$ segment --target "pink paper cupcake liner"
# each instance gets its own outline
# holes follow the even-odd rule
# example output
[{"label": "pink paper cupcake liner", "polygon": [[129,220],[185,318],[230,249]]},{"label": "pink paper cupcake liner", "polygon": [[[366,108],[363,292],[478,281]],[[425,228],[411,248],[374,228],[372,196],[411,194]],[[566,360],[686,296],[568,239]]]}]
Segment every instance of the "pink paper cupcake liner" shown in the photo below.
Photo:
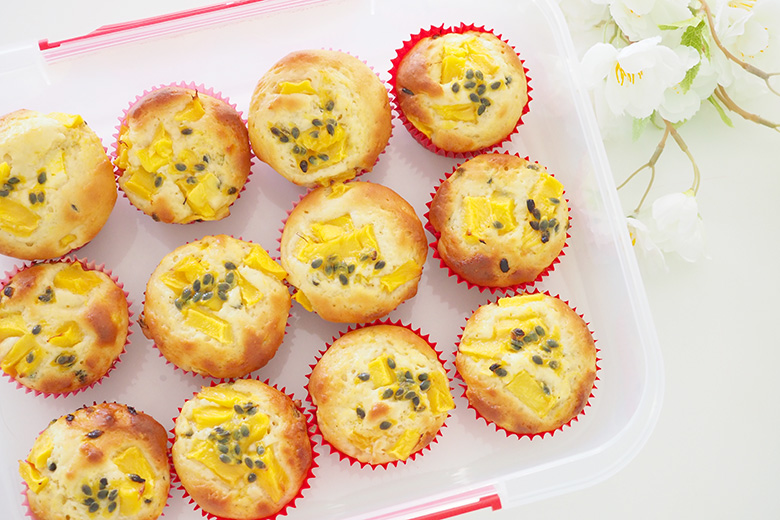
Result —
[{"label": "pink paper cupcake liner", "polygon": [[[216,384],[233,381],[248,376],[248,373],[243,376],[230,378],[222,378],[200,373],[195,371],[182,368],[166,358],[159,346],[154,340],[150,340],[153,348],[157,350],[158,356],[164,360],[166,364],[172,366],[174,370],[195,378],[211,379],[217,382]],[[293,315],[289,311],[285,323],[285,327],[284,336],[286,336],[288,331],[290,319]],[[236,237],[233,235],[226,235],[232,238],[263,247],[263,246],[254,242],[246,240],[240,237]],[[289,282],[285,278],[282,282],[289,290],[290,286]],[[143,322],[144,316],[144,311],[142,310],[139,318],[139,322]],[[198,240],[196,240],[192,240],[184,243],[185,246]],[[272,257],[273,261],[279,262],[278,255],[276,258]],[[145,299],[141,304],[143,310],[145,305]],[[262,366],[256,370],[262,369]]]},{"label": "pink paper cupcake liner", "polygon": [[[223,102],[235,111],[239,116],[245,127],[247,126],[247,120],[236,104],[231,102],[228,97],[210,87],[192,82],[181,81],[172,83],[162,84],[144,90],[142,94],[136,96],[123,111],[115,128],[115,132],[112,136],[113,140],[110,151],[108,154],[114,169],[117,190],[130,205],[145,216],[152,218],[131,202],[119,183],[119,179],[123,172],[116,164],[117,154],[118,156],[119,135],[126,120],[128,111],[144,97],[157,90],[167,87],[178,87],[193,90]],[[231,208],[239,200],[251,179],[256,158],[252,152],[251,144],[247,143],[250,151],[250,167],[246,180],[236,195],[236,199],[227,207]],[[197,223],[201,220],[194,220],[183,225]]]},{"label": "pink paper cupcake liner", "polygon": [[[311,488],[311,480],[315,477],[314,470],[319,467],[317,460],[319,454],[316,449],[317,443],[313,435],[315,427],[311,412],[300,405],[300,401],[295,399],[292,395],[287,393],[284,387],[279,388],[267,379],[262,382],[276,389],[290,398],[305,418],[312,456],[311,464],[296,495],[275,514],[262,518],[262,520],[274,520],[295,509],[297,501],[303,498],[304,491]],[[171,450],[176,439],[175,430],[177,418],[183,407],[178,407],[177,417],[172,418],[174,425],[169,431],[169,465],[171,469],[171,487],[175,487],[181,491],[185,500],[198,512],[204,517],[213,520],[233,520],[233,519],[217,516],[202,509],[187,491],[176,471]],[[210,387],[216,386],[226,381],[212,381]],[[200,392],[193,392],[194,398]],[[251,378],[260,382],[259,377]]]},{"label": "pink paper cupcake liner", "polygon": [[32,393],[36,396],[42,396],[46,398],[52,397],[56,399],[61,397],[65,398],[85,391],[102,384],[119,363],[129,344],[132,333],[133,316],[132,303],[129,298],[129,294],[124,285],[113,272],[107,269],[104,264],[100,264],[84,259],[79,259],[73,256],[67,256],[61,258],[30,262],[21,265],[17,265],[10,271],[5,271],[5,277],[0,283],[4,291],[7,284],[18,274],[28,268],[41,264],[69,263],[70,264],[78,262],[86,271],[98,271],[108,276],[114,284],[122,290],[127,304],[128,324],[123,348],[103,375],[88,385],[70,391],[55,393],[44,392],[27,387],[18,381],[12,376],[4,371],[0,371],[3,377],[15,384],[17,389],[23,390],[27,393]]},{"label": "pink paper cupcake liner", "polygon": [[[406,460],[398,460],[377,464],[363,462],[339,450],[324,437],[317,421],[317,406],[313,403],[309,387],[310,378],[317,363],[331,346],[339,338],[334,336],[329,344],[328,342],[324,349],[320,350],[316,356],[314,363],[309,365],[309,370],[306,376],[307,380],[306,387],[306,400],[312,411],[313,426],[323,445],[328,447],[330,453],[338,456],[340,461],[347,461],[350,467],[356,464],[362,468],[369,467],[374,470],[378,468],[388,469],[390,467],[402,466],[424,455],[427,451],[431,450],[433,444],[437,444],[439,439],[442,435],[442,430],[447,427],[446,419],[431,441],[423,448],[413,453]],[[444,362],[443,354],[429,338],[429,335],[422,335],[420,329],[414,329],[409,325],[403,323],[399,320],[393,321],[387,318],[368,323],[349,326],[339,337],[356,330],[377,325],[392,325],[402,327],[412,332],[428,343],[437,356],[439,362],[444,369],[450,383],[452,383],[452,377]],[[450,387],[451,393],[454,388]],[[452,414],[448,412],[448,417]]]},{"label": "pink paper cupcake liner", "polygon": [[482,25],[460,23],[460,25],[447,27],[443,25],[422,29],[419,33],[411,35],[409,40],[404,41],[401,47],[396,50],[396,57],[391,60],[392,67],[389,71],[392,101],[399,119],[416,141],[430,151],[440,155],[452,158],[469,158],[501,147],[511,139],[512,135],[518,132],[518,128],[523,122],[523,116],[528,113],[530,103],[532,99],[531,95],[532,87],[528,69],[525,65],[525,60],[520,59],[526,79],[528,100],[524,107],[521,115],[512,131],[500,141],[484,148],[469,152],[453,152],[441,149],[437,146],[407,118],[398,101],[398,94],[396,82],[396,75],[398,67],[405,56],[420,40],[429,37],[435,37],[451,33],[460,33],[471,31],[491,33],[515,49],[509,42],[500,35]]},{"label": "pink paper cupcake liner", "polygon": [[[476,288],[481,292],[488,291],[492,294],[499,292],[505,294],[521,291],[534,286],[552,273],[565,255],[569,240],[571,236],[569,232],[572,226],[571,207],[569,199],[565,199],[569,209],[566,239],[561,250],[551,263],[540,272],[534,280],[517,284],[501,287],[480,285],[467,280],[449,266],[441,256],[438,249],[441,233],[434,228],[430,221],[430,209],[435,195],[442,183],[456,172],[462,163],[453,167],[452,171],[446,174],[445,179],[440,179],[430,196],[430,200],[426,204],[427,210],[423,216],[425,229],[434,237],[434,241],[429,244],[432,250],[433,258],[439,260],[439,267],[447,270],[449,277],[454,277],[458,283],[465,283],[468,289]],[[510,154],[510,152],[503,152],[507,155],[514,155],[520,157],[519,154]],[[530,161],[529,157],[525,156],[526,160]]]},{"label": "pink paper cupcake liner", "polygon": [[[551,437],[556,433],[572,426],[574,422],[578,421],[580,417],[586,415],[586,409],[591,406],[591,400],[594,399],[594,391],[597,390],[596,382],[600,380],[599,375],[601,368],[598,364],[602,359],[598,356],[600,349],[596,348],[596,360],[595,365],[596,373],[593,387],[582,410],[577,414],[557,428],[550,430],[533,433],[519,433],[511,431],[499,425],[483,416],[471,403],[467,396],[467,392],[468,386],[462,376],[458,371],[456,364],[455,373],[455,377],[458,381],[462,391],[460,395],[467,403],[467,407],[474,412],[477,422],[482,421],[487,425],[492,426],[496,432],[503,432],[506,437],[527,438],[531,440],[538,437],[543,438],[547,436]],[[456,355],[458,353],[465,325],[461,327],[461,334],[459,334],[455,348]],[[542,293],[560,299],[558,295],[553,295],[546,291],[540,291],[535,289],[526,293],[529,294]],[[578,312],[577,314],[584,320],[584,316]],[[569,301],[561,300],[568,305]],[[589,329],[592,337],[594,332]],[[591,323],[585,322],[588,327]],[[595,344],[598,340],[594,337]],[[485,303],[493,303],[491,300]],[[576,308],[570,307],[576,312]],[[466,321],[471,317],[469,316]]]}]

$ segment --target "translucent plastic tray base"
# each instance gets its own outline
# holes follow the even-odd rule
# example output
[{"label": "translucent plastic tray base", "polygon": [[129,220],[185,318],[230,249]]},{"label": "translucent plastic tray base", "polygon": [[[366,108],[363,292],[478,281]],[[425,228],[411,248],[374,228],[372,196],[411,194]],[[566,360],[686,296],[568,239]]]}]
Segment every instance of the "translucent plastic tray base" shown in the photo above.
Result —
[{"label": "translucent plastic tray base", "polygon": [[[564,184],[573,209],[571,239],[560,264],[538,287],[568,300],[591,324],[601,356],[598,387],[584,417],[550,438],[509,438],[477,419],[457,390],[456,407],[437,443],[411,463],[385,469],[353,468],[323,447],[312,485],[288,516],[302,519],[409,518],[444,508],[453,497],[499,494],[504,508],[569,491],[602,480],[624,466],[644,443],[656,420],[663,390],[660,354],[603,149],[584,95],[572,78],[575,61],[558,9],[544,0],[504,1],[391,2],[349,0],[329,2],[261,2],[90,38],[39,53],[36,48],[0,58],[0,78],[4,84],[0,113],[22,108],[80,113],[110,148],[121,111],[146,88],[170,82],[191,81],[219,90],[245,113],[256,81],[273,63],[290,51],[308,48],[342,49],[366,61],[385,81],[395,51],[410,34],[435,24],[482,23],[514,44],[530,72],[533,101],[521,127],[505,149],[545,164]],[[105,400],[127,403],[152,415],[169,429],[181,403],[210,380],[173,370],[134,325],[127,352],[106,382],[88,391],[61,399],[37,397],[0,380],[0,500],[16,519],[24,515],[16,460],[25,458],[34,438],[52,420],[82,405]],[[224,221],[183,226],[159,224],[137,211],[121,195],[104,230],[77,255],[104,264],[125,282],[136,318],[141,313],[145,281],[163,256],[182,243],[219,232],[257,242],[275,254],[284,215],[304,191],[258,162],[247,188]],[[490,296],[451,279],[429,255],[417,296],[389,315],[423,331],[443,350],[451,369],[455,344],[467,317]],[[390,144],[374,170],[361,179],[390,186],[412,204],[422,219],[433,187],[459,160],[437,156],[418,146],[396,119]],[[306,375],[316,353],[348,326],[327,323],[294,304],[284,343],[272,363],[255,373],[304,400]],[[166,518],[194,519],[200,516],[175,489],[165,513]],[[22,262],[0,256],[0,268],[7,270]]]}]

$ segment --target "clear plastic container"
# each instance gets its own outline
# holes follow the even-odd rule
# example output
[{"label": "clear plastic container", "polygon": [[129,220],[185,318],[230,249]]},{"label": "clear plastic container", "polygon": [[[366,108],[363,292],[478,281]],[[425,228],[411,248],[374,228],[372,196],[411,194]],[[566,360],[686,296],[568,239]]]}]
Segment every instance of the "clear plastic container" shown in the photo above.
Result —
[{"label": "clear plastic container", "polygon": [[[105,28],[64,42],[44,42],[0,54],[1,113],[21,108],[80,113],[110,149],[118,119],[131,100],[147,88],[164,83],[190,81],[218,90],[246,113],[255,82],[273,63],[290,51],[307,48],[342,49],[364,60],[387,81],[390,62],[403,41],[422,28],[466,22],[488,27],[508,40],[519,52],[530,72],[533,99],[522,126],[505,149],[544,163],[564,184],[573,209],[571,236],[564,258],[539,287],[568,300],[586,318],[595,334],[601,358],[598,385],[584,416],[552,437],[529,439],[506,436],[476,418],[457,387],[456,408],[433,448],[407,465],[375,470],[350,465],[321,447],[314,479],[289,516],[302,519],[351,519],[442,518],[478,508],[507,508],[595,484],[618,471],[641,449],[655,425],[662,399],[663,377],[660,350],[605,153],[586,94],[576,80],[577,61],[562,16],[551,0],[411,1],[246,1]],[[25,458],[37,434],[53,419],[94,401],[120,401],[151,414],[169,429],[180,405],[209,380],[173,370],[134,325],[127,352],[109,378],[91,390],[60,399],[37,397],[0,380],[0,501],[15,519],[25,515],[17,460]],[[163,255],[183,243],[213,233],[226,233],[259,243],[275,253],[284,215],[303,192],[258,161],[246,189],[224,221],[181,226],[156,223],[133,208],[121,195],[104,230],[77,255],[103,264],[121,278],[130,294],[136,318],[140,314],[146,280]],[[489,296],[455,282],[429,255],[417,296],[389,315],[431,335],[452,369],[455,343],[468,315]],[[374,170],[361,179],[386,184],[407,199],[422,217],[434,185],[460,161],[434,155],[416,143],[396,119],[390,144]],[[305,377],[317,351],[347,326],[327,323],[294,304],[284,344],[270,364],[255,373],[304,400]],[[174,489],[164,515],[185,520],[201,517]],[[0,256],[0,268],[7,270],[21,261]]]}]

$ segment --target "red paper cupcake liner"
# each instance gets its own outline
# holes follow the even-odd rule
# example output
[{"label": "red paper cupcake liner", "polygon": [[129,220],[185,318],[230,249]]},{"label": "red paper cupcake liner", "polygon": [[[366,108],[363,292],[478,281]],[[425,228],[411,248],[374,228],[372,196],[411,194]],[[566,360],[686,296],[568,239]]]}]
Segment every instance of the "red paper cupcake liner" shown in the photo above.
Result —
[{"label": "red paper cupcake liner", "polygon": [[[424,447],[414,452],[406,460],[397,460],[376,464],[361,461],[341,451],[325,438],[319,426],[317,418],[317,407],[313,402],[309,388],[310,378],[317,363],[336,340],[348,333],[357,330],[378,325],[392,325],[402,327],[414,333],[426,342],[436,354],[439,362],[444,369],[450,384],[452,383],[452,377],[445,364],[443,354],[429,338],[429,335],[422,335],[420,329],[413,329],[410,325],[402,323],[400,319],[395,321],[385,318],[369,323],[350,326],[337,337],[333,336],[331,342],[326,344],[325,348],[319,351],[313,364],[309,364],[309,371],[306,376],[307,382],[305,387],[307,392],[306,400],[312,410],[312,416],[315,432],[322,441],[323,445],[328,447],[331,454],[336,454],[341,461],[347,461],[350,467],[356,464],[362,468],[369,467],[373,469],[382,468],[386,470],[390,467],[402,466],[420,457],[424,456],[424,452],[429,451],[434,443],[438,443],[438,439],[442,436],[442,430],[447,427],[446,419],[431,441]],[[451,393],[453,389],[450,385],[449,389]],[[448,412],[448,417],[452,414]]]},{"label": "red paper cupcake liner", "polygon": [[[555,270],[556,265],[560,263],[561,258],[565,256],[568,245],[568,241],[571,237],[569,231],[572,226],[571,208],[569,199],[565,199],[569,210],[568,215],[568,224],[565,241],[561,250],[551,263],[540,272],[534,280],[507,286],[486,286],[474,283],[466,279],[451,268],[441,256],[438,249],[438,245],[442,234],[430,223],[430,211],[433,200],[441,185],[445,180],[452,176],[463,163],[461,163],[453,167],[452,171],[446,174],[445,179],[440,179],[438,184],[430,195],[430,199],[426,204],[427,210],[423,216],[425,229],[434,237],[434,241],[429,244],[433,252],[433,258],[439,260],[439,267],[448,270],[448,276],[456,278],[457,283],[465,283],[468,289],[476,288],[481,292],[488,291],[492,294],[499,292],[505,294],[521,291],[534,286]],[[520,157],[505,150],[504,155],[513,155]],[[530,162],[529,156],[524,157]]]},{"label": "red paper cupcake liner", "polygon": [[[552,437],[557,432],[572,426],[574,422],[578,421],[580,417],[586,415],[586,409],[591,406],[591,400],[594,399],[594,391],[598,389],[595,382],[600,380],[599,375],[601,368],[598,364],[602,359],[598,356],[600,349],[596,348],[595,372],[595,380],[587,401],[580,412],[567,421],[555,429],[532,433],[519,433],[509,430],[486,418],[473,406],[467,396],[467,392],[468,386],[462,376],[457,369],[457,363],[455,370],[455,378],[460,381],[459,385],[462,389],[461,396],[467,403],[467,407],[473,411],[476,417],[477,421],[484,421],[486,425],[492,425],[496,432],[503,432],[506,437],[527,438],[531,440],[537,437],[542,438],[546,436]],[[575,307],[570,307],[568,300],[562,300],[559,296],[550,294],[548,291],[542,291],[535,289],[523,294],[532,294],[541,293],[558,299],[564,302],[575,312],[577,312]],[[455,352],[457,356],[465,327],[465,325],[461,327],[461,334],[459,334],[455,346]],[[495,303],[495,301],[487,301],[485,304]],[[586,326],[590,326],[590,322],[585,322]],[[589,333],[593,336],[593,331],[589,329]],[[584,315],[577,313],[584,320]],[[595,344],[598,340],[594,337]],[[466,321],[471,317],[469,316]]]},{"label": "red paper cupcake liner", "polygon": [[9,374],[4,371],[0,371],[1,375],[16,385],[16,389],[21,389],[28,393],[45,398],[53,397],[54,399],[68,397],[90,389],[102,383],[116,367],[130,342],[130,337],[133,333],[132,328],[133,320],[132,303],[129,298],[129,294],[124,285],[112,271],[106,269],[105,264],[98,264],[94,262],[72,256],[67,256],[62,258],[28,262],[16,266],[10,271],[4,273],[5,277],[0,283],[3,288],[19,273],[35,265],[44,264],[67,263],[71,264],[76,262],[80,263],[85,270],[98,271],[108,276],[114,284],[122,290],[127,304],[128,318],[128,325],[123,348],[103,375],[88,385],[66,392],[54,393],[44,392],[30,388],[22,384]]},{"label": "red paper cupcake liner", "polygon": [[[119,119],[115,131],[112,135],[113,141],[109,155],[110,160],[114,170],[117,189],[132,207],[146,216],[151,217],[132,203],[119,183],[119,179],[125,171],[116,166],[116,161],[118,153],[119,137],[122,127],[126,120],[128,111],[144,97],[157,90],[167,87],[178,87],[193,90],[223,102],[236,111],[246,128],[247,120],[234,102],[232,104],[228,98],[212,88],[193,82],[186,82],[183,81],[165,84],[160,84],[145,90],[127,105]],[[251,179],[256,158],[251,149],[251,144],[247,141],[250,153],[250,167],[246,180],[236,195],[235,199],[227,208],[231,208],[242,195]],[[202,220],[194,220],[184,224],[178,223],[180,226],[200,222]]]},{"label": "red paper cupcake liner", "polygon": [[[180,367],[168,359],[163,353],[156,341],[152,340],[152,347],[156,349],[159,357],[163,359],[167,365],[171,365],[174,370],[195,378],[213,379],[218,383],[228,382],[244,378],[250,374],[230,378],[221,378],[216,376],[212,376],[208,374],[202,374],[193,370],[188,370]],[[289,311],[285,323],[285,329],[283,337],[287,335],[290,319],[293,315]],[[231,237],[254,245],[263,246],[257,243],[232,235],[226,235]],[[142,322],[144,317],[145,298],[142,304],[142,310],[138,320]],[[289,290],[290,284],[286,279],[281,281]],[[183,245],[191,244],[199,239],[185,242]],[[279,258],[270,257],[279,264]],[[214,235],[205,235],[209,237]],[[273,359],[274,355],[269,360]],[[260,367],[257,370],[264,368]]]},{"label": "red paper cupcake liner", "polygon": [[398,101],[398,95],[396,81],[397,69],[406,54],[421,40],[428,37],[436,37],[451,33],[461,33],[470,31],[490,33],[506,43],[516,52],[515,48],[499,34],[490,29],[472,24],[461,23],[460,25],[448,27],[442,26],[432,26],[427,29],[422,29],[419,33],[411,35],[409,40],[404,41],[401,47],[396,50],[396,57],[391,60],[392,67],[389,69],[392,101],[399,119],[416,141],[428,150],[440,155],[452,158],[470,158],[501,147],[511,139],[512,135],[518,132],[518,128],[523,122],[523,116],[528,113],[530,103],[532,99],[531,95],[532,87],[528,69],[525,65],[525,60],[520,58],[525,76],[527,88],[527,101],[519,118],[513,130],[501,140],[493,144],[478,150],[467,152],[453,152],[441,149],[437,146],[407,118]]},{"label": "red paper cupcake liner", "polygon": [[[21,494],[23,498],[22,503],[23,508],[27,511],[27,516],[33,520],[40,520],[38,516],[34,514],[30,506],[28,497],[29,485],[22,479],[22,489]],[[164,506],[160,518],[165,517],[165,510],[169,505],[172,497],[171,490],[173,487],[173,479],[174,475],[173,468],[169,454],[168,458],[169,474],[169,488],[165,505]],[[97,401],[93,401],[92,406],[99,404]],[[39,436],[43,433],[44,429],[39,432]],[[109,401],[102,401],[103,405]],[[82,404],[82,408],[88,406]],[[118,404],[115,400],[111,402]]]},{"label": "red paper cupcake liner", "polygon": [[[262,518],[262,520],[273,520],[288,513],[288,511],[294,509],[297,501],[303,498],[304,491],[311,488],[311,480],[315,477],[314,470],[319,467],[317,460],[319,454],[316,449],[317,443],[313,435],[315,427],[311,412],[302,406],[295,404],[306,420],[308,437],[311,447],[312,460],[306,475],[296,495],[289,501],[275,514]],[[174,425],[169,431],[169,449],[168,454],[171,471],[171,488],[175,484],[177,489],[181,491],[185,500],[198,512],[204,517],[213,520],[235,520],[230,518],[217,516],[203,509],[187,491],[177,473],[173,462],[172,447],[176,440],[175,429],[178,416],[183,408],[179,406],[177,416],[172,419]],[[294,399],[293,395],[287,393],[285,387],[279,388],[267,380],[261,381],[259,377],[249,378],[260,381],[286,395],[295,403],[300,400]],[[209,386],[213,387],[223,383],[218,381],[212,381]],[[199,391],[193,392],[193,397],[197,396]]]}]

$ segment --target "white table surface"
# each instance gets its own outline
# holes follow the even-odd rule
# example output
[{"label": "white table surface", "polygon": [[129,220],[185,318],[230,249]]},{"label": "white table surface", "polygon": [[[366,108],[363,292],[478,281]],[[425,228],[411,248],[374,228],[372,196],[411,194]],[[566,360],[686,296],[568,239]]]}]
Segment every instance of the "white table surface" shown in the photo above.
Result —
[{"label": "white table surface", "polygon": [[[780,276],[776,269],[780,250],[776,208],[780,193],[780,134],[734,118],[734,128],[726,127],[712,110],[706,109],[680,130],[703,171],[698,201],[706,227],[708,259],[692,264],[671,258],[669,273],[643,268],[643,276],[664,359],[665,381],[664,402],[656,428],[641,452],[618,474],[584,489],[509,510],[475,512],[459,517],[465,520],[495,520],[521,518],[642,519],[671,518],[780,518],[780,457],[777,368],[780,364],[780,343],[773,327],[778,318],[775,306],[780,288]],[[0,9],[0,47],[45,38],[51,41],[84,34],[100,26],[216,3],[211,0],[134,0],[130,2],[110,2],[103,0],[36,0],[27,2],[3,0]],[[617,182],[649,158],[661,134],[649,132],[636,143],[628,139],[604,143]],[[688,189],[691,169],[685,157],[670,144],[659,163],[659,178],[655,195]],[[758,99],[754,108],[780,119],[780,99]],[[627,208],[635,199],[636,191],[624,194]]]}]

